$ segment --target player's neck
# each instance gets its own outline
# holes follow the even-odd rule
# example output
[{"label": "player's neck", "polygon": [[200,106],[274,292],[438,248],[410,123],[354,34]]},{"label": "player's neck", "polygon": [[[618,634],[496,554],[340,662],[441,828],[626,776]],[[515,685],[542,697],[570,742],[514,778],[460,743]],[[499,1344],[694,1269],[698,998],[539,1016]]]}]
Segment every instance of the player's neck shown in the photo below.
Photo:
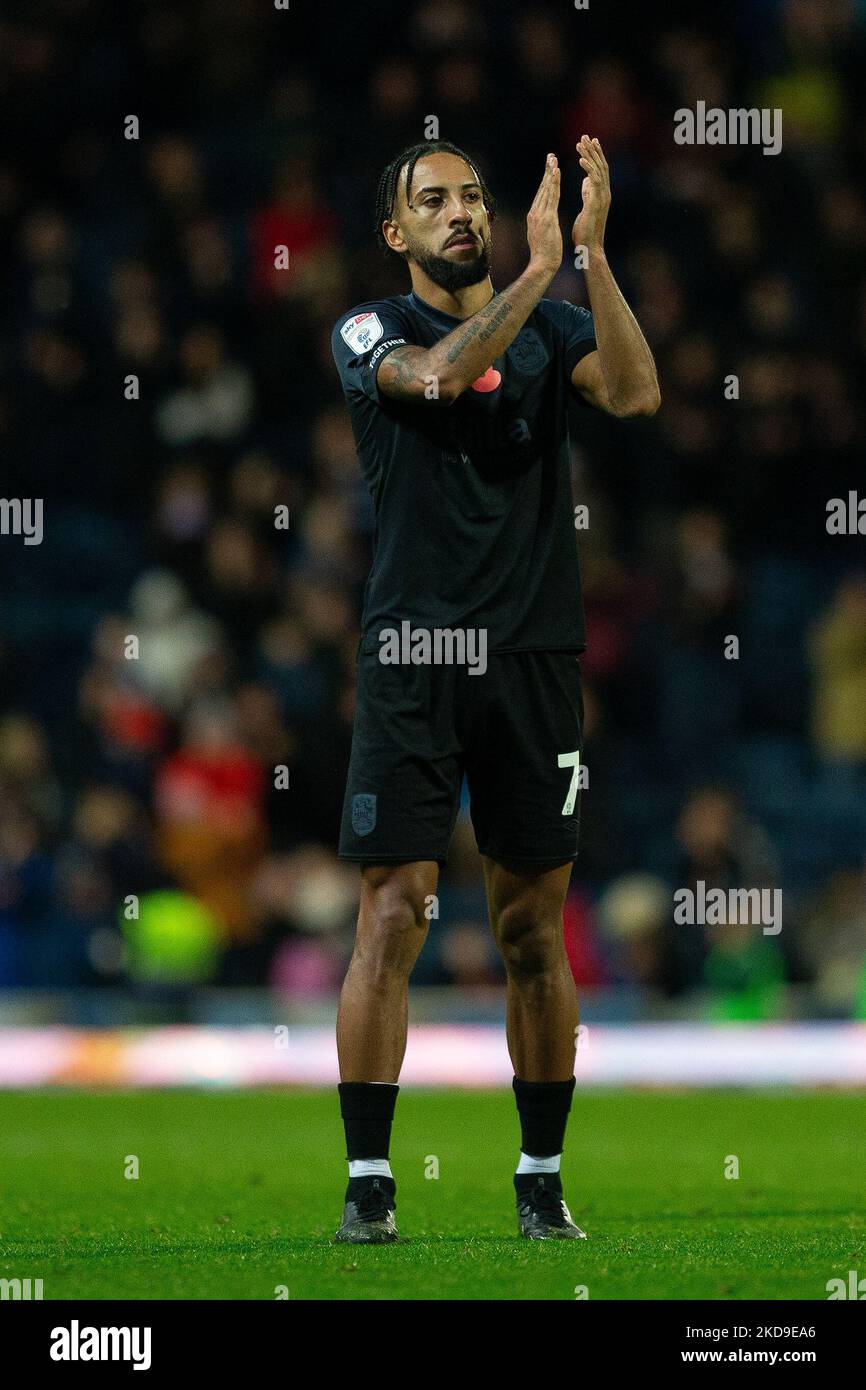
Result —
[{"label": "player's neck", "polygon": [[412,270],[412,288],[416,295],[430,306],[454,317],[462,319],[470,317],[488,304],[494,295],[494,290],[489,276],[475,284],[455,291],[448,291],[439,286],[422,271],[413,265]]}]

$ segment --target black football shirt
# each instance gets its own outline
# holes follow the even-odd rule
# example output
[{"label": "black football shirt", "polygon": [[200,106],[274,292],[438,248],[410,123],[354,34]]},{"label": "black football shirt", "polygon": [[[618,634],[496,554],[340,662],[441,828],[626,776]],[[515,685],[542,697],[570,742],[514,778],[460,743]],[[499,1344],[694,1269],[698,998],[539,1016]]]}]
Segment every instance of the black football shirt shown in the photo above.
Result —
[{"label": "black football shirt", "polygon": [[586,648],[571,486],[567,409],[574,392],[569,379],[576,363],[596,346],[592,313],[565,301],[541,300],[507,351],[450,406],[432,399],[409,403],[391,399],[377,391],[377,372],[386,355],[406,343],[428,348],[463,322],[425,303],[414,292],[357,306],[336,324],[331,347],[350,412],[361,469],[372,495],[375,515],[374,560],[365,595],[362,628],[364,648],[378,646],[378,632],[409,620],[413,628],[485,628],[488,652]]}]

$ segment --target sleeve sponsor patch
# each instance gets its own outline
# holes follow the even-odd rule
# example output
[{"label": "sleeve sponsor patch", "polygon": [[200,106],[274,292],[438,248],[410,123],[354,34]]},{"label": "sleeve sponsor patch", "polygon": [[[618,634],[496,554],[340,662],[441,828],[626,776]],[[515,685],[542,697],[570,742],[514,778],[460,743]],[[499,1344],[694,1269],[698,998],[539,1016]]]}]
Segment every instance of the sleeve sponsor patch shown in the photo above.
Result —
[{"label": "sleeve sponsor patch", "polygon": [[342,325],[340,332],[343,339],[351,350],[357,354],[362,354],[368,351],[381,337],[384,330],[378,315],[371,310],[351,317]]}]

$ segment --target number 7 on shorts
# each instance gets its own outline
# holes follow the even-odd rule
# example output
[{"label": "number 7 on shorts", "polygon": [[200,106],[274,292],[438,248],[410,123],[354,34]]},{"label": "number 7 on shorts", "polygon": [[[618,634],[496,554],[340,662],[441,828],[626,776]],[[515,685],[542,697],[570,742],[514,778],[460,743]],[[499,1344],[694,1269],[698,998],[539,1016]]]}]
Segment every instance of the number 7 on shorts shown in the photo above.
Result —
[{"label": "number 7 on shorts", "polygon": [[578,749],[573,752],[559,753],[558,758],[558,764],[560,768],[571,767],[573,771],[567,794],[562,809],[562,816],[568,816],[573,813],[575,805],[579,783],[580,753]]}]

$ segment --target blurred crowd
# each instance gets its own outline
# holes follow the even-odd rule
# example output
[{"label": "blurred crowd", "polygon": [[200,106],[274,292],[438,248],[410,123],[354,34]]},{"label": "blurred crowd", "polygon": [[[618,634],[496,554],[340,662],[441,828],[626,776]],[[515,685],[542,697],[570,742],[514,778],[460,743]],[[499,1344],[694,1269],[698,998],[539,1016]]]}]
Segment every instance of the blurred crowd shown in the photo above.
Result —
[{"label": "blurred crowd", "polygon": [[[578,210],[582,174],[569,152],[584,131],[600,139],[612,169],[611,265],[656,354],[664,404],[655,419],[624,425],[574,405],[574,497],[590,511],[579,537],[589,637],[582,845],[565,921],[574,977],[646,1010],[650,1001],[695,1001],[718,1017],[779,1017],[801,984],[813,1012],[866,1016],[866,570],[862,536],[827,534],[827,501],[866,484],[866,198],[863,193],[865,8],[854,0],[742,0],[722,7],[658,6],[632,30],[602,6],[426,0],[320,10],[239,0],[147,0],[120,9],[99,0],[48,0],[34,11],[11,3],[0,22],[0,242],[0,448],[3,496],[44,498],[43,544],[0,536],[0,987],[267,985],[304,999],[336,990],[351,947],[358,873],[334,857],[352,723],[359,606],[370,559],[372,516],[328,344],[334,320],[357,303],[408,289],[406,273],[373,245],[373,202],[380,169],[436,117],[439,133],[477,156],[495,195],[494,281],[507,284],[526,263],[525,217],[549,147],[560,152],[565,226]],[[502,979],[486,930],[478,859],[464,806],[417,981],[482,989]],[[720,886],[781,886],[785,904],[783,932],[673,924],[672,889],[702,880]],[[674,111],[696,104],[782,108],[783,150],[675,144]],[[567,260],[549,295],[587,303],[581,274]]]}]

